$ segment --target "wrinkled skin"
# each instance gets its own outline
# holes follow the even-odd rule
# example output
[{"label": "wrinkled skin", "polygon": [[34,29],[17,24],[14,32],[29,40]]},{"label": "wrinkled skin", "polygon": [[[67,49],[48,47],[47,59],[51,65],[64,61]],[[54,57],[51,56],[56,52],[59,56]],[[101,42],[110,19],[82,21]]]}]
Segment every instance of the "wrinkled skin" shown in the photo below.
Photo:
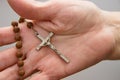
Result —
[{"label": "wrinkled skin", "polygon": [[[54,32],[56,34],[55,35],[52,39],[52,44],[54,44],[59,51],[70,59],[70,63],[68,64],[67,64],[61,59],[48,47],[43,47],[40,51],[36,51],[35,48],[40,44],[40,40],[37,39],[32,31],[26,27],[26,23],[23,23],[18,26],[21,28],[21,35],[23,39],[23,51],[26,56],[25,63],[24,67],[26,72],[26,77],[27,77],[32,74],[34,70],[38,70],[42,72],[33,76],[30,80],[58,80],[80,71],[89,67],[101,61],[106,59],[111,55],[114,43],[114,37],[111,29],[108,25],[107,27],[104,20],[104,16],[102,16],[102,10],[98,8],[91,2],[83,0],[52,0],[45,3],[41,3],[33,0],[8,0],[9,3],[14,10],[20,15],[26,18],[34,20],[34,28],[39,32],[41,36],[46,37],[50,31]],[[17,68],[16,64],[17,60],[15,56],[17,49],[14,47],[7,50],[0,52],[0,80],[17,80],[18,76],[17,75]],[[11,27],[0,28],[0,45],[4,45],[15,42],[14,39],[14,34]],[[18,6],[21,5],[23,6]]]}]

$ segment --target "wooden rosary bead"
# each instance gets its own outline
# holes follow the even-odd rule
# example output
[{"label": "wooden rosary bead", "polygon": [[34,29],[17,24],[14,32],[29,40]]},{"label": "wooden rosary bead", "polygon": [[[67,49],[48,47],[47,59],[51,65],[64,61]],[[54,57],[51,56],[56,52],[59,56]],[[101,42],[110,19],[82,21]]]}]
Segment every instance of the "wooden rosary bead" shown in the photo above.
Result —
[{"label": "wooden rosary bead", "polygon": [[19,68],[20,67],[23,67],[24,65],[24,64],[23,60],[19,60],[17,64]]},{"label": "wooden rosary bead", "polygon": [[25,22],[25,18],[20,17],[19,22],[20,23],[21,23]]},{"label": "wooden rosary bead", "polygon": [[17,50],[18,49],[22,48],[22,41],[17,41],[16,46]]},{"label": "wooden rosary bead", "polygon": [[24,69],[19,69],[18,72],[19,77],[20,76],[24,76],[25,74],[25,73]]},{"label": "wooden rosary bead", "polygon": [[18,58],[22,58],[23,57],[23,53],[19,51],[16,53],[16,57]]},{"label": "wooden rosary bead", "polygon": [[27,26],[30,30],[33,26],[33,23],[31,22],[27,22]]},{"label": "wooden rosary bead", "polygon": [[20,32],[20,28],[19,27],[15,27],[14,26],[13,31],[16,33]]},{"label": "wooden rosary bead", "polygon": [[15,34],[15,39],[16,41],[20,41],[22,39],[20,35],[19,34]]},{"label": "wooden rosary bead", "polygon": [[[18,26],[18,22],[13,21],[11,24],[13,27],[13,32],[15,33],[15,37],[14,38],[17,42],[16,43],[17,53],[16,51],[16,56],[18,59],[17,65],[19,69],[18,72],[18,76],[19,76],[18,80],[24,80],[25,70],[23,68],[24,64],[23,57],[24,57],[22,52],[21,49],[23,45],[22,44],[22,38],[19,32],[20,32],[20,28]],[[24,18],[20,18],[19,21],[19,23],[21,23],[25,22],[25,19]]]},{"label": "wooden rosary bead", "polygon": [[14,27],[17,26],[18,26],[18,22],[14,21],[10,24]]}]

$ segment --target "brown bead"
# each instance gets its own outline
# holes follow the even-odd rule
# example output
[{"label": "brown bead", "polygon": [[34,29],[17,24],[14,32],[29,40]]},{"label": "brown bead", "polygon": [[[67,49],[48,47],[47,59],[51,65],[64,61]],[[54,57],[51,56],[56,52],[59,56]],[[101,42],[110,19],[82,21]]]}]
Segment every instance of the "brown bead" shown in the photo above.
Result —
[{"label": "brown bead", "polygon": [[15,38],[16,41],[20,41],[22,39],[20,35],[21,34],[17,34],[16,33]]},{"label": "brown bead", "polygon": [[23,53],[19,51],[16,53],[16,57],[18,58],[22,58],[23,57]]},{"label": "brown bead", "polygon": [[17,41],[16,46],[17,50],[18,49],[22,48],[22,41]]},{"label": "brown bead", "polygon": [[18,26],[18,22],[14,21],[10,24],[14,27],[17,26]]},{"label": "brown bead", "polygon": [[25,74],[25,73],[24,69],[19,69],[18,74],[20,76],[24,76]]},{"label": "brown bead", "polygon": [[20,32],[20,28],[19,27],[15,27],[14,26],[13,31],[16,33]]},{"label": "brown bead", "polygon": [[24,64],[23,60],[19,60],[17,64],[19,66],[17,67],[21,67],[25,65]]},{"label": "brown bead", "polygon": [[31,22],[27,22],[27,26],[30,30],[33,26],[33,23]]},{"label": "brown bead", "polygon": [[19,23],[21,23],[25,22],[25,18],[21,17],[20,16]]}]

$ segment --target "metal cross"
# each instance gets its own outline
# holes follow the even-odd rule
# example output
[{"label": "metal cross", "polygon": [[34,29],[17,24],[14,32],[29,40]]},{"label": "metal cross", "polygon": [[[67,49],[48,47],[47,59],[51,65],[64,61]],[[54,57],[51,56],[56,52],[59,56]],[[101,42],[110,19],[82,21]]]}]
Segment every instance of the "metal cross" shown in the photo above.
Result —
[{"label": "metal cross", "polygon": [[57,50],[53,44],[52,46],[52,43],[50,41],[51,37],[55,34],[52,32],[49,33],[49,34],[45,39],[39,35],[39,33],[35,31],[36,37],[42,41],[40,45],[37,46],[36,50],[39,51],[42,47],[47,46],[49,46],[57,55],[67,63],[71,62],[70,61],[68,58]]}]

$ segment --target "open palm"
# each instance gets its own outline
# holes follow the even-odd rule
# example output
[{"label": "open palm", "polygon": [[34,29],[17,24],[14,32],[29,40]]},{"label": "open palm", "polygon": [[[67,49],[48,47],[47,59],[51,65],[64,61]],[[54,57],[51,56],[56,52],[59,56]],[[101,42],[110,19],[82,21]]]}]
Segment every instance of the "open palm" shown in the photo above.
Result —
[{"label": "open palm", "polygon": [[[102,12],[103,11],[98,8],[92,3],[88,1],[82,0],[52,0],[44,4],[32,0],[28,2],[27,0],[25,1],[19,0],[21,1],[15,0],[8,0],[14,10],[22,16],[26,18],[33,19],[34,24],[34,28],[38,31],[41,36],[46,37],[50,31],[55,32],[55,36],[53,36],[51,41],[52,43],[59,51],[70,59],[70,63],[68,64],[67,64],[54,53],[56,52],[52,51],[49,47],[43,47],[40,51],[36,51],[36,47],[40,44],[40,40],[36,38],[34,34],[31,30],[26,27],[26,23],[23,23],[18,26],[21,28],[21,33],[23,40],[23,51],[26,56],[25,62],[25,66],[24,66],[26,73],[26,77],[32,74],[36,70],[40,71],[42,73],[39,73],[33,76],[30,80],[58,80],[65,77],[82,70],[99,62],[102,60],[107,59],[111,53],[111,52],[113,45],[114,40],[113,39],[113,34],[110,28],[106,26],[105,27],[104,19],[102,15],[101,16]],[[15,48],[11,48],[0,53],[0,80],[15,80],[18,78],[17,73],[17,68],[16,64],[17,60],[15,56],[16,50]],[[2,45],[15,42],[14,41],[14,34],[11,27],[7,28],[0,29],[1,38],[0,43]],[[18,5],[24,5],[20,7]],[[24,6],[24,10],[20,10],[23,8]],[[36,3],[36,5],[34,4],[32,3]]]}]

